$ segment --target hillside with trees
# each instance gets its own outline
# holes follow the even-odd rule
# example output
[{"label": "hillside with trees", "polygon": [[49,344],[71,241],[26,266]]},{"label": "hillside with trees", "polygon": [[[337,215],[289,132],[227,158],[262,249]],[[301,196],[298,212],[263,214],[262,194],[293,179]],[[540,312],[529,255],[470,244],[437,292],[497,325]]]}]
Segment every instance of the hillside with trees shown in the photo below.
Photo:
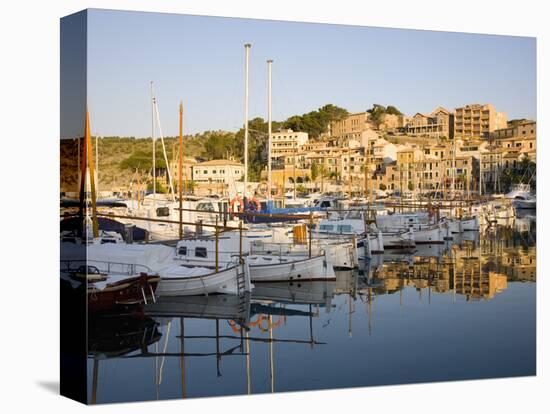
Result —
[{"label": "hillside with trees", "polygon": [[[98,156],[99,160],[99,188],[108,189],[125,186],[137,179],[144,182],[150,179],[152,164],[152,141],[150,137],[143,138],[110,136],[99,138]],[[217,159],[234,159],[243,162],[244,138],[244,127],[235,132],[223,131],[208,131],[198,134],[184,136],[184,156],[202,161]],[[287,128],[308,133],[311,139],[319,138],[321,134],[327,132],[330,122],[346,118],[348,111],[329,103],[315,111],[290,117],[282,122],[274,121],[272,125],[273,131]],[[249,139],[248,143],[249,167],[249,180],[255,181],[260,179],[260,173],[267,163],[267,148],[268,128],[267,121],[260,117],[249,120]],[[61,140],[61,152],[62,172],[76,171],[77,149],[76,140]],[[165,137],[164,140],[169,164],[176,159],[178,141],[177,137]],[[76,191],[76,174],[61,176],[61,191]],[[157,137],[156,144],[156,165],[160,174],[166,168],[161,141]],[[92,137],[92,142],[95,157],[96,138]]]}]

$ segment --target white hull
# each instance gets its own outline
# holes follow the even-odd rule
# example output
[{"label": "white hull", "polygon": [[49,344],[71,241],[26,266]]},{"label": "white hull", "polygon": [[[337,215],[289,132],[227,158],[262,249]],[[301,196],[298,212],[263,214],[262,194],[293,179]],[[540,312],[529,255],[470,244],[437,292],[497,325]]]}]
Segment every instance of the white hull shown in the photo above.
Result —
[{"label": "white hull", "polygon": [[458,233],[462,233],[463,229],[462,228],[462,224],[461,220],[455,219],[450,219],[446,222],[450,233],[456,234]]},{"label": "white hull", "polygon": [[[238,294],[238,276],[239,272],[245,272],[244,266],[240,265],[225,269],[218,272],[213,272],[205,275],[193,276],[178,276],[178,269],[173,267],[163,272],[159,272],[161,280],[157,288],[157,296],[182,296],[201,295],[217,293]],[[185,268],[185,266],[176,266],[179,268]]]},{"label": "white hull", "polygon": [[249,266],[251,282],[299,281],[335,280],[336,278],[333,267],[325,255],[318,256],[310,258],[306,257],[250,255],[246,259]]},{"label": "white hull", "polygon": [[359,243],[359,247],[361,247],[363,253],[366,258],[370,258],[372,255],[379,254],[384,254],[384,241],[383,237],[382,232],[378,231],[378,232],[374,234],[370,233],[363,239]]},{"label": "white hull", "polygon": [[[330,256],[330,261],[334,268],[345,269],[352,269],[358,266],[358,260],[357,249],[351,241],[343,241],[340,243],[332,243],[328,240],[319,239],[312,244],[312,256],[322,255],[325,250]],[[278,256],[282,255],[299,256],[303,257],[309,255],[309,246],[306,244],[298,244],[261,242],[251,244],[251,254],[266,254]]]},{"label": "white hull", "polygon": [[429,227],[426,227],[414,230],[414,239],[416,244],[437,244],[444,243],[443,234],[442,228],[441,230],[439,226],[433,226]]},{"label": "white hull", "polygon": [[328,244],[322,247],[330,254],[330,261],[332,264],[333,268],[340,269],[352,269],[358,266],[358,260],[357,247],[352,244],[354,243],[345,243],[341,244]]},{"label": "white hull", "polygon": [[461,226],[463,231],[478,231],[479,229],[479,220],[476,216],[468,219],[462,219],[461,222]]},{"label": "white hull", "polygon": [[383,240],[384,250],[393,249],[409,249],[415,247],[415,238],[412,232],[407,231],[405,232],[382,232]]}]

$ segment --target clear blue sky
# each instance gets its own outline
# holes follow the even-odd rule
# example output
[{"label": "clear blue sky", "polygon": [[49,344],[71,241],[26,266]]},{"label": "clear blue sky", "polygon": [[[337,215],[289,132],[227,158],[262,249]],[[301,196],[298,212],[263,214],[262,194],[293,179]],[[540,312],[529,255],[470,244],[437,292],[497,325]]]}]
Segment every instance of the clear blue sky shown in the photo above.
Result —
[{"label": "clear blue sky", "polygon": [[534,38],[466,34],[304,23],[97,10],[90,10],[88,16],[88,101],[91,113],[92,131],[101,135],[149,136],[151,123],[149,81],[154,80],[164,135],[177,135],[179,100],[185,101],[185,133],[195,133],[207,130],[236,130],[243,124],[244,42],[252,43],[250,67],[250,118],[257,116],[267,118],[267,58],[273,58],[273,119],[278,120],[314,110],[327,103],[332,103],[354,112],[367,110],[374,103],[396,106],[405,113],[428,112],[440,105],[450,109],[470,103],[493,103],[497,110],[506,112],[509,118],[536,118],[536,43]]}]

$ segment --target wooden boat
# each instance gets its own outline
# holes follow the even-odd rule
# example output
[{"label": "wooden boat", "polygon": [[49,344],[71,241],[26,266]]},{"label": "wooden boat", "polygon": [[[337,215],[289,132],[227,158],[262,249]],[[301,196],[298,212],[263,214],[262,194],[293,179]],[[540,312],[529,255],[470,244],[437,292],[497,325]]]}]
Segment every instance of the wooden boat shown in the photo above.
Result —
[{"label": "wooden boat", "polygon": [[246,256],[246,262],[248,263],[250,271],[250,278],[252,282],[309,281],[317,281],[336,280],[334,270],[329,258],[325,253],[321,255],[311,257],[303,256],[288,256],[252,255]]},{"label": "wooden boat", "polygon": [[158,275],[150,275],[143,273],[133,276],[122,275],[98,277],[95,272],[89,280],[80,274],[63,273],[62,276],[76,292],[77,289],[85,289],[87,293],[87,306],[90,313],[100,312],[113,310],[119,307],[131,306],[143,304],[156,300],[155,294],[160,278]]},{"label": "wooden boat", "polygon": [[93,246],[88,249],[88,262],[92,263],[102,271],[110,275],[117,274],[134,274],[136,270],[158,275],[160,279],[157,295],[168,296],[180,295],[182,296],[221,293],[237,294],[241,291],[247,291],[251,289],[247,266],[243,264],[238,264],[238,258],[232,258],[231,262],[219,264],[216,271],[215,261],[210,263],[204,261],[201,265],[186,263],[176,260],[175,248],[159,245],[101,245]]},{"label": "wooden boat", "polygon": [[226,267],[217,271],[213,268],[207,267],[192,266],[179,264],[168,267],[159,271],[161,279],[157,292],[159,296],[181,296],[204,295],[215,293],[236,294],[243,293],[251,290],[250,278],[248,274],[248,267],[246,263],[242,263]]},{"label": "wooden boat", "polygon": [[[323,239],[312,240],[312,255],[317,256],[321,254],[325,251],[330,255],[331,263],[335,269],[354,269],[358,264],[357,247],[351,239],[335,240]],[[275,243],[258,241],[251,244],[250,251],[251,254],[287,255],[296,256],[306,256],[310,253],[308,244]]]}]

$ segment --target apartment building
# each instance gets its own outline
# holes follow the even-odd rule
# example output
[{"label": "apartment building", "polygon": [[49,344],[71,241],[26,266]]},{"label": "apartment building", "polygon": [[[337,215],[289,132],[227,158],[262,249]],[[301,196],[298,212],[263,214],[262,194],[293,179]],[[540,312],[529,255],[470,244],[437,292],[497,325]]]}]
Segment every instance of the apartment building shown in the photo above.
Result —
[{"label": "apartment building", "polygon": [[304,132],[296,132],[290,129],[287,129],[276,132],[272,132],[271,139],[271,153],[272,163],[277,165],[279,159],[295,154],[298,150],[308,142],[308,133]]},{"label": "apartment building", "polygon": [[459,190],[463,191],[466,190],[473,191],[474,189],[478,190],[478,181],[479,173],[478,168],[479,162],[471,155],[469,156],[457,156],[453,158],[446,158],[444,161],[444,179],[443,184],[444,188]]},{"label": "apartment building", "polygon": [[344,119],[339,121],[331,122],[329,126],[329,140],[335,145],[342,145],[344,141],[351,139],[361,140],[363,132],[371,129],[369,122],[369,112],[360,112],[358,113],[351,114]]},{"label": "apartment building", "polygon": [[213,160],[199,163],[192,166],[193,176],[193,180],[197,183],[207,183],[232,184],[236,181],[240,181],[244,174],[244,164],[234,161],[221,159],[223,160]]},{"label": "apartment building", "polygon": [[507,127],[494,130],[490,135],[491,138],[496,140],[500,139],[513,138],[529,138],[536,139],[536,121],[523,120]]},{"label": "apartment building", "polygon": [[454,124],[454,137],[466,140],[485,138],[489,138],[491,133],[498,129],[507,128],[507,118],[505,113],[496,111],[492,104],[487,104],[483,105],[477,104],[471,104],[455,109]]},{"label": "apartment building", "polygon": [[515,148],[521,151],[525,155],[534,160],[536,157],[536,122],[526,120],[505,128],[495,130],[490,136],[493,143],[498,146],[505,148]]},{"label": "apartment building", "polygon": [[490,146],[481,155],[480,163],[481,185],[481,189],[484,194],[490,192],[501,192],[500,183],[500,179],[504,166],[504,156],[508,153],[507,149],[494,146]]},{"label": "apartment building", "polygon": [[446,109],[442,107],[438,107],[429,114],[416,113],[405,126],[405,133],[409,135],[436,138],[454,138],[454,115]]}]

